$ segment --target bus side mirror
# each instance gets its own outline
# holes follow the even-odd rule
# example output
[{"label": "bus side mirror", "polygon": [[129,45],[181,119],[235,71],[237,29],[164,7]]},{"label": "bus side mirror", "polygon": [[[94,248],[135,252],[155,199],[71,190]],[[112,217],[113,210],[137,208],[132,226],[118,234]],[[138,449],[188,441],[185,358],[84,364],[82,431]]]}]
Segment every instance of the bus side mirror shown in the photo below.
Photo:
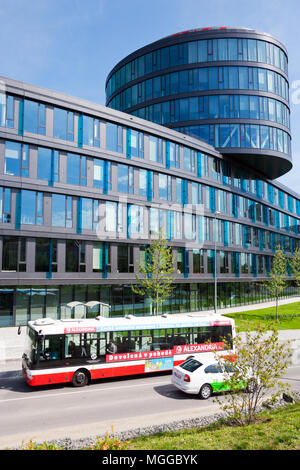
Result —
[{"label": "bus side mirror", "polygon": [[21,330],[21,325],[20,327],[19,325],[17,334],[20,335],[22,331]]}]

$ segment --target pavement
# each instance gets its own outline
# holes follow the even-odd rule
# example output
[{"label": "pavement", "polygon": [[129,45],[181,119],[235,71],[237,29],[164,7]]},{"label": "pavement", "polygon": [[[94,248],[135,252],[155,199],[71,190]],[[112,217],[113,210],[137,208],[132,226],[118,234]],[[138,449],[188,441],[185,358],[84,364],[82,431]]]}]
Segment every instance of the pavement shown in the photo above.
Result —
[{"label": "pavement", "polygon": [[[299,318],[299,329],[289,330],[279,330],[279,339],[283,341],[292,340],[292,344],[293,356],[292,361],[294,365],[300,365],[300,316]],[[20,353],[19,357],[12,358],[4,360],[0,360],[0,378],[15,376],[21,375],[22,364],[21,356],[23,355]],[[218,309],[218,314],[226,314],[240,312],[244,312],[263,308],[274,307],[274,301],[270,302],[266,302],[257,304],[246,305],[228,308]],[[299,297],[280,300],[280,305],[288,304],[299,301]],[[203,315],[213,315],[215,311],[211,310],[206,311],[192,312],[190,313],[194,315],[200,314]],[[1,328],[0,330],[0,337],[1,335]],[[23,335],[25,336],[24,331]]]}]

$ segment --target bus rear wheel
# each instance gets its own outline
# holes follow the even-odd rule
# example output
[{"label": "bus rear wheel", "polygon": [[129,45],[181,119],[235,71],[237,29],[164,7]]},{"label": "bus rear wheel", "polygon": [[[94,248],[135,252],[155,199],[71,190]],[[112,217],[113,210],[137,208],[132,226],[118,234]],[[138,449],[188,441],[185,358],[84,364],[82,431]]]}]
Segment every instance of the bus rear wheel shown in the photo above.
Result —
[{"label": "bus rear wheel", "polygon": [[80,369],[76,371],[73,376],[72,381],[73,386],[78,387],[82,387],[88,384],[89,380],[89,377],[87,371],[83,369]]}]

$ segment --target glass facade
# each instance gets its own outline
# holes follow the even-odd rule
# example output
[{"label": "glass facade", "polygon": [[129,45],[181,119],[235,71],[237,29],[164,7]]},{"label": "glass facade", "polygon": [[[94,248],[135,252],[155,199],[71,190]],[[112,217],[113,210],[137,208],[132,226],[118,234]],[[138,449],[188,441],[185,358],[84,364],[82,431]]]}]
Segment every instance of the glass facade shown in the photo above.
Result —
[{"label": "glass facade", "polygon": [[[14,82],[0,100],[0,326],[15,326],[40,317],[62,318],[75,314],[66,307],[69,302],[95,300],[110,304],[110,316],[152,314],[149,299],[134,295],[131,289],[140,262],[145,262],[145,250],[162,227],[173,250],[176,288],[162,310],[171,313],[212,309],[214,305],[214,277],[216,272],[218,287],[218,308],[270,300],[262,281],[268,277],[276,246],[280,245],[288,258],[300,245],[300,196],[268,177],[253,165],[248,167],[241,158],[228,159],[220,152],[232,149],[250,149],[261,158],[262,152],[282,154],[282,162],[290,152],[288,89],[285,51],[271,41],[227,37],[183,42],[154,50],[123,65],[109,79],[110,98],[131,107],[133,117],[57,94],[55,98],[44,89],[37,96],[33,87],[28,98],[21,83]],[[289,272],[289,284],[282,296],[296,295],[296,288]],[[166,124],[174,129],[159,128],[155,123]],[[118,73],[124,81],[116,83]],[[96,307],[90,315],[99,314]]]},{"label": "glass facade", "polygon": [[[108,284],[96,285],[83,284],[79,286],[71,285],[58,286],[54,285],[32,285],[15,287],[0,285],[0,326],[26,325],[27,321],[43,317],[60,318],[65,318],[66,312],[70,310],[67,306],[68,302],[76,301],[87,302],[91,300],[101,301],[110,305],[110,315],[122,317],[129,314],[140,315],[151,315],[152,311],[148,301],[132,292],[129,284],[117,285]],[[159,313],[179,313],[189,311],[214,310],[214,296],[213,283],[206,283],[192,282],[188,284],[177,284],[171,296],[163,305]],[[262,283],[240,282],[219,282],[218,287],[218,308],[222,308],[253,304],[272,300],[269,293]],[[297,295],[297,289],[291,281],[279,297],[282,299]],[[130,269],[130,265],[125,264],[130,258],[130,254],[126,251],[119,254],[120,268]],[[88,315],[96,317],[99,313],[99,308],[95,307]],[[67,314],[74,317],[74,312]]]},{"label": "glass facade", "polygon": [[[264,171],[272,179],[282,175],[291,168],[291,151],[289,89],[287,70],[287,57],[284,48],[274,39],[251,30],[222,28],[218,30],[193,30],[183,34],[173,35],[142,48],[121,61],[109,75],[106,86],[106,102],[107,106],[168,127],[208,143],[221,151],[226,150],[226,155],[234,154],[237,148],[240,155],[249,153],[248,149],[255,149],[258,153],[252,153],[250,165]],[[270,165],[270,159],[264,154],[271,151],[281,154],[280,159],[273,159],[275,165]]]},{"label": "glass facade", "polygon": [[[130,86],[124,91],[118,93],[107,103],[110,107],[124,111],[132,107],[137,106],[146,101],[158,98],[166,97],[182,93],[197,92],[201,92],[209,90],[241,90],[262,91],[274,94],[281,98],[287,102],[289,101],[289,88],[288,81],[280,73],[262,68],[256,67],[235,66],[229,67],[212,67],[197,68],[161,75],[157,77],[142,81],[137,85]],[[135,92],[139,88],[139,93]]]},{"label": "glass facade", "polygon": [[109,77],[106,87],[107,99],[117,90],[132,81],[145,75],[173,67],[177,67],[190,64],[221,61],[232,61],[255,62],[271,65],[286,73],[288,60],[285,52],[279,47],[271,42],[245,38],[226,38],[206,39],[183,42],[166,47],[158,48],[146,54],[142,55],[122,66]]},{"label": "glass facade", "polygon": [[270,121],[275,122],[289,128],[290,124],[289,109],[286,105],[279,101],[269,98],[250,95],[214,95],[208,96],[185,98],[180,99],[147,106],[131,113],[143,119],[150,120],[159,124],[168,124],[179,121],[186,121],[210,119],[244,118],[258,120]]}]

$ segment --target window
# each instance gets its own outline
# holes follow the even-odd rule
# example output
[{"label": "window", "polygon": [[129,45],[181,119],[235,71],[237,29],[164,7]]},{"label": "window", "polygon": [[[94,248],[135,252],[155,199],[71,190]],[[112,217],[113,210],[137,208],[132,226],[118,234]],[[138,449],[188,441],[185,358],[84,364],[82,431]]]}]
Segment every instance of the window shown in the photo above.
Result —
[{"label": "window", "polygon": [[241,272],[244,273],[248,273],[249,271],[249,254],[245,253],[241,253]]},{"label": "window", "polygon": [[98,204],[98,200],[85,198],[81,198],[81,225],[83,229],[90,230],[97,230],[99,219]]},{"label": "window", "polygon": [[130,147],[129,152],[130,150],[130,155],[134,157],[144,158],[144,134],[141,132],[135,131],[131,129],[130,132]]},{"label": "window", "polygon": [[66,272],[86,272],[85,259],[85,242],[77,240],[66,240]]},{"label": "window", "polygon": [[123,153],[123,128],[120,126],[110,123],[106,122],[106,148],[111,151]]},{"label": "window", "polygon": [[32,191],[26,190],[21,190],[21,224],[43,225],[43,193],[39,192]]},{"label": "window", "polygon": [[184,213],[184,234],[186,239],[191,240],[195,240],[196,238],[196,216],[197,215]]},{"label": "window", "polygon": [[0,223],[10,223],[11,221],[11,189],[7,188],[0,187]]},{"label": "window", "polygon": [[29,177],[29,149],[28,145],[22,144],[16,142],[6,141],[5,150],[5,168],[4,170],[5,174],[24,177]]},{"label": "window", "polygon": [[184,257],[184,249],[182,248],[177,248],[177,272],[180,273],[184,273],[185,266]]},{"label": "window", "polygon": [[169,157],[170,167],[180,168],[180,146],[177,144],[170,142],[169,145]]},{"label": "window", "polygon": [[121,203],[113,202],[106,201],[105,210],[105,230],[111,232],[122,232],[123,230],[123,207]]},{"label": "window", "polygon": [[74,112],[64,110],[60,108],[54,107],[54,137],[64,140],[70,141],[74,141]]},{"label": "window", "polygon": [[103,242],[95,242],[93,245],[93,272],[102,272],[106,269],[109,273],[111,270],[110,252],[110,248],[109,245],[105,254],[105,246]]},{"label": "window", "polygon": [[159,198],[162,199],[170,201],[172,200],[172,180],[171,176],[159,173],[158,178],[159,176]]},{"label": "window", "polygon": [[134,271],[133,256],[133,245],[127,244],[119,244],[117,248],[118,248],[117,260],[118,266],[118,272],[121,273],[133,273]]},{"label": "window", "polygon": [[202,204],[202,185],[198,183],[192,182],[192,204],[196,205],[201,204]]},{"label": "window", "polygon": [[221,367],[217,364],[213,364],[205,368],[205,373],[211,373],[215,374],[218,373],[222,373],[223,371]]},{"label": "window", "polygon": [[55,150],[47,149],[39,146],[38,151],[38,160],[37,175],[38,179],[40,179],[55,182],[59,182],[59,152]]},{"label": "window", "polygon": [[100,148],[100,123],[99,119],[94,118],[83,115],[83,144],[89,146],[96,147]]},{"label": "window", "polygon": [[203,249],[196,249],[192,251],[193,255],[193,273],[196,274],[204,273],[204,258]]},{"label": "window", "polygon": [[139,169],[139,195],[145,197],[147,197],[147,170],[141,169]]},{"label": "window", "polygon": [[134,190],[133,181],[134,181],[133,174],[134,170],[133,167],[132,167],[126,165],[118,164],[118,192],[126,193],[129,194],[133,194]]},{"label": "window", "polygon": [[180,239],[181,237],[181,214],[180,212],[172,211],[167,211],[167,232],[170,238],[173,239]]},{"label": "window", "polygon": [[138,234],[143,234],[144,232],[144,208],[141,206],[136,205],[132,205],[130,204],[128,208],[128,233],[130,236]]},{"label": "window", "polygon": [[103,191],[106,190],[111,190],[112,185],[111,182],[111,162],[102,160],[100,159],[94,159],[94,176],[93,183],[94,187],[99,189]]},{"label": "window", "polygon": [[2,272],[26,272],[26,238],[20,237],[7,236],[3,236],[2,263]]},{"label": "window", "polygon": [[14,126],[14,97],[10,95],[7,95],[3,93],[0,93],[0,126],[3,127],[13,128]]},{"label": "window", "polygon": [[227,192],[226,192],[222,190],[218,190],[219,198],[219,208],[220,212],[225,213],[227,213],[228,208],[227,205]]},{"label": "window", "polygon": [[149,156],[150,160],[158,163],[162,163],[163,161],[163,140],[152,136],[149,136]]},{"label": "window", "polygon": [[44,104],[25,99],[24,102],[24,131],[28,132],[42,135],[46,135],[46,109]]},{"label": "window", "polygon": [[182,191],[183,180],[180,178],[176,178],[176,202],[181,203],[182,203],[183,197],[182,198],[183,189]]},{"label": "window", "polygon": [[184,147],[184,170],[194,173],[196,168],[195,164],[196,162],[196,152],[188,148]]},{"label": "window", "polygon": [[219,159],[213,158],[212,159],[212,169],[211,174],[212,178],[217,179],[215,180],[221,181],[221,162]]},{"label": "window", "polygon": [[156,235],[158,234],[160,229],[164,227],[164,215],[165,211],[150,207],[149,214],[149,219],[150,235]]},{"label": "window", "polygon": [[72,228],[73,223],[72,220],[72,197],[63,195],[56,194],[52,194],[52,226],[57,227]]},{"label": "window", "polygon": [[226,274],[224,273],[229,273],[229,261],[228,252],[224,251],[220,251],[219,253],[220,267],[220,273]]},{"label": "window", "polygon": [[207,271],[209,274],[213,274],[214,273],[215,265],[215,255],[214,250],[207,250]]},{"label": "window", "polygon": [[67,183],[76,185],[85,186],[87,185],[86,161],[86,157],[75,154],[67,153]]},{"label": "window", "polygon": [[57,240],[55,239],[41,238],[37,238],[35,245],[35,271],[38,272],[49,272],[47,271],[57,272]]}]

